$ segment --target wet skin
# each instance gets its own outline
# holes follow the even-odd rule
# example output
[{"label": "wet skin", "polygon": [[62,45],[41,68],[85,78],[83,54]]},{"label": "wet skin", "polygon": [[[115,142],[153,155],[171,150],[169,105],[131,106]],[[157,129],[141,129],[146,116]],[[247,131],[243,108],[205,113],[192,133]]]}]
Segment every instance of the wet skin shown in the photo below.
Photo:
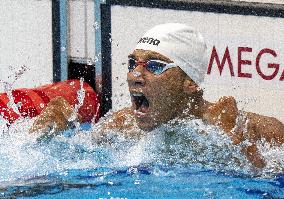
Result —
[{"label": "wet skin", "polygon": [[[246,140],[250,141],[251,145],[243,147],[243,152],[253,165],[260,168],[265,166],[265,163],[258,151],[256,145],[257,141],[263,139],[271,143],[278,145],[284,143],[284,125],[275,118],[263,116],[253,113],[246,113],[238,111],[236,100],[232,97],[223,97],[215,103],[210,103],[204,100],[202,96],[202,90],[178,67],[171,68],[159,75],[154,75],[141,65],[138,65],[132,72],[127,73],[127,80],[130,93],[132,96],[132,107],[124,109],[113,114],[111,122],[105,122],[102,134],[107,133],[107,129],[116,129],[123,134],[125,129],[132,128],[135,121],[139,128],[145,131],[149,131],[174,118],[191,116],[202,119],[206,123],[219,126],[232,140],[232,144],[239,144]],[[51,127],[53,125],[59,126],[61,130],[68,127],[68,114],[65,113],[67,109],[70,114],[72,107],[62,98],[57,98],[52,100],[44,111],[36,119],[30,132],[39,131],[47,126]],[[170,63],[171,60],[160,54],[152,51],[136,50],[128,56],[139,61],[146,61],[150,59],[156,59]],[[143,114],[137,113],[137,104],[133,95],[137,94],[142,95],[147,98],[149,106],[143,109]],[[134,132],[133,137],[141,138],[138,132]],[[138,77],[133,74],[138,71],[141,75]],[[128,122],[134,115],[134,121]],[[189,111],[183,113],[185,109]],[[95,136],[99,132],[94,132]]]}]

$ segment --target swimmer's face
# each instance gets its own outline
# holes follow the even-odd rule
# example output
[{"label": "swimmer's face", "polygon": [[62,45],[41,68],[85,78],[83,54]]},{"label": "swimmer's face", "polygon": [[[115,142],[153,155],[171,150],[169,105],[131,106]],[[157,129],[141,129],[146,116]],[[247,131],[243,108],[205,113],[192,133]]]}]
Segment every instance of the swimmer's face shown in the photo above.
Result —
[{"label": "swimmer's face", "polygon": [[[139,127],[144,130],[151,130],[177,116],[186,106],[188,99],[183,89],[185,80],[187,76],[179,67],[170,68],[159,75],[156,75],[146,69],[142,64],[138,64],[136,68],[132,72],[128,72],[127,79],[132,102],[132,108],[134,112],[135,118]],[[159,60],[170,63],[172,61],[168,58],[156,52],[143,50],[136,50],[128,56],[140,62],[144,62],[150,60]]]}]

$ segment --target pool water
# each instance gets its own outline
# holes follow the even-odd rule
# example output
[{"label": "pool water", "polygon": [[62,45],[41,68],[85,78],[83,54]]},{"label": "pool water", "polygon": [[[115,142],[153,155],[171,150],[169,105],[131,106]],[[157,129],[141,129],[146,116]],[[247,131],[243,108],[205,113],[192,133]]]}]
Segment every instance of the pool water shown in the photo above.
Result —
[{"label": "pool water", "polygon": [[114,169],[103,167],[95,169],[65,170],[67,171],[32,178],[24,180],[16,185],[8,187],[4,195],[9,196],[40,198],[283,198],[284,190],[283,176],[279,176],[273,179],[263,179],[251,178],[247,176],[234,176],[192,166],[188,167],[182,166],[169,166],[165,167],[149,165],[142,166]]},{"label": "pool water", "polygon": [[[258,170],[253,168],[240,151],[241,146],[234,146],[229,139],[219,128],[205,124],[200,120],[190,118],[172,121],[146,134],[141,140],[128,139],[117,132],[110,131],[111,141],[106,144],[98,144],[93,136],[101,127],[101,122],[95,125],[83,124],[78,129],[66,131],[50,139],[39,140],[37,135],[28,134],[28,130],[32,124],[33,119],[21,119],[7,128],[5,122],[0,120],[0,198],[139,198],[284,198],[283,147],[271,147],[263,143],[259,143],[259,148],[267,163],[266,169]],[[111,119],[111,113],[106,119]]]}]

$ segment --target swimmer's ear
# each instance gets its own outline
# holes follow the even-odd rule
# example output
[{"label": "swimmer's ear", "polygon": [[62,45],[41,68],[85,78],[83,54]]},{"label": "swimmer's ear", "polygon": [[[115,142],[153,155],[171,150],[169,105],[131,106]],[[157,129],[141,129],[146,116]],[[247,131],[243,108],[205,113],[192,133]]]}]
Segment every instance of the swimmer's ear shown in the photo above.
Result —
[{"label": "swimmer's ear", "polygon": [[190,95],[196,93],[198,91],[198,87],[196,83],[195,83],[191,80],[189,79],[187,79],[184,81],[183,90],[185,93]]}]

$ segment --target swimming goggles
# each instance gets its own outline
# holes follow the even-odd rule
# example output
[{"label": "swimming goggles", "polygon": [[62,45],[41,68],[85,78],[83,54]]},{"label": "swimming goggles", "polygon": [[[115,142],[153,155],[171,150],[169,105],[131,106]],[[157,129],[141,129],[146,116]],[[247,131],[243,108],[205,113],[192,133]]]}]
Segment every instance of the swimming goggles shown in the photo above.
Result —
[{"label": "swimming goggles", "polygon": [[129,58],[128,64],[128,68],[129,72],[132,72],[138,65],[142,65],[144,67],[150,72],[156,75],[158,75],[162,73],[168,69],[171,68],[176,67],[176,64],[172,63],[168,63],[160,60],[150,60],[143,62],[145,61],[138,61],[132,58]]}]

